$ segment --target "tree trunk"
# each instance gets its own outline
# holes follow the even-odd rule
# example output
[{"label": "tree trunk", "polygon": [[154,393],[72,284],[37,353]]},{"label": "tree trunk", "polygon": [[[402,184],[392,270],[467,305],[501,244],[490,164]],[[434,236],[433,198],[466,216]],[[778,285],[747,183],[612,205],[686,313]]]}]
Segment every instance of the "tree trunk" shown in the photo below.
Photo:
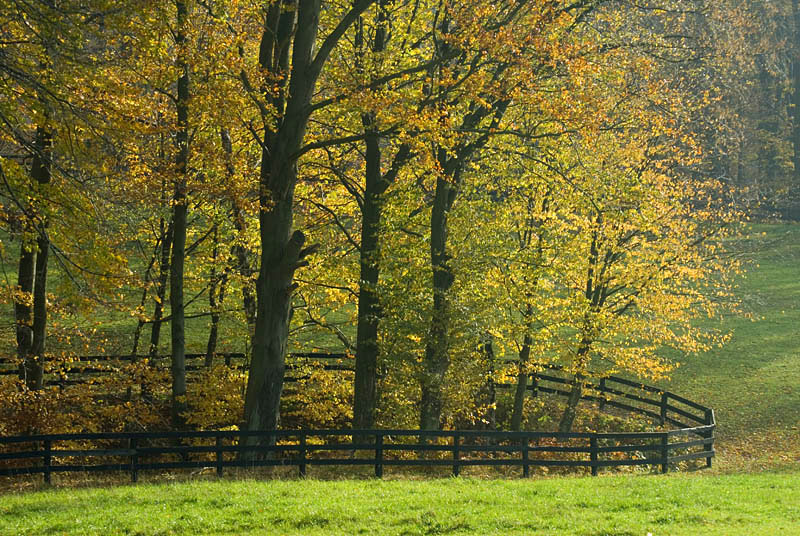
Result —
[{"label": "tree trunk", "polygon": [[45,358],[47,314],[46,295],[47,272],[50,242],[43,224],[40,229],[40,235],[37,239],[37,251],[35,267],[35,275],[33,297],[33,337],[30,355],[33,359],[25,365],[26,371],[26,381],[30,389],[41,389],[43,385],[43,371]]},{"label": "tree trunk", "polygon": [[175,428],[183,427],[183,420],[181,414],[186,410],[185,339],[185,317],[183,292],[185,251],[187,218],[186,198],[176,189],[175,204],[173,212],[174,230],[171,265],[170,280],[171,371],[172,375],[172,423]]},{"label": "tree trunk", "polygon": [[[43,388],[43,371],[44,367],[47,314],[46,291],[48,261],[50,244],[47,232],[47,217],[40,214],[41,221],[36,225],[37,235],[32,291],[32,320],[30,332],[30,343],[27,354],[23,356],[22,367],[26,385],[29,389],[36,390]],[[35,180],[34,188],[40,188],[50,183],[51,179],[52,143],[52,136],[45,128],[37,127],[35,142],[36,149],[31,166],[31,177]],[[27,287],[26,279],[29,275],[30,256],[22,255],[20,262],[20,274],[26,272],[21,279]],[[23,344],[28,345],[27,334],[22,334]],[[30,310],[20,312],[24,315],[30,316]]]},{"label": "tree trunk", "polygon": [[[295,270],[306,264],[302,259],[312,251],[308,248],[303,248],[305,237],[301,231],[294,231],[289,238],[292,226],[293,186],[285,199],[272,205],[272,210],[262,212],[260,219],[262,248],[261,268],[257,282],[257,294],[258,304],[250,370],[245,400],[245,430],[272,430],[278,428],[280,420],[280,400],[283,384],[289,324],[291,316],[291,296],[296,285],[292,283]],[[260,440],[245,438],[245,444],[272,443],[271,437]]]},{"label": "tree trunk", "polygon": [[[158,256],[160,241],[164,238],[160,236],[156,244],[148,266],[145,272],[144,281],[144,288],[142,292],[142,296],[140,302],[140,310],[143,312],[147,301],[149,286],[148,286],[152,279],[152,271]],[[138,348],[142,331],[146,322],[140,316],[134,334],[134,338],[130,355],[132,364],[138,360]]]},{"label": "tree trunk", "polygon": [[172,252],[173,226],[173,219],[171,215],[166,228],[164,228],[165,222],[163,217],[160,222],[161,238],[161,247],[159,269],[159,276],[156,288],[155,304],[152,323],[148,353],[149,358],[152,362],[158,354],[161,328],[163,323],[163,313],[166,296],[167,281],[170,271],[170,260]]},{"label": "tree trunk", "polygon": [[224,303],[227,280],[227,274],[223,274],[218,283],[217,297],[216,301],[215,310],[212,314],[212,322],[207,343],[205,366],[210,368],[213,364],[213,360],[216,356],[216,352],[218,341],[218,334],[220,318],[219,309]]},{"label": "tree trunk", "polygon": [[382,206],[382,196],[380,163],[381,155],[378,135],[371,134],[366,137],[366,185],[363,204],[360,261],[360,275],[359,288],[353,411],[353,427],[357,429],[369,429],[374,427],[376,407],[377,361],[379,352],[378,341],[378,334],[381,311],[377,291],[379,276],[379,229]]},{"label": "tree trunk", "polygon": [[172,398],[171,413],[173,428],[183,428],[185,421],[182,415],[186,409],[185,334],[185,318],[183,288],[188,206],[186,196],[189,149],[188,112],[189,88],[189,69],[182,48],[186,46],[187,4],[182,0],[177,0],[177,31],[175,40],[178,51],[177,67],[180,73],[178,80],[176,105],[177,113],[177,125],[176,140],[178,148],[176,159],[176,171],[177,175],[173,203],[173,240],[170,278]]},{"label": "tree trunk", "polygon": [[[585,334],[576,353],[576,372],[571,381],[571,386],[566,405],[559,424],[559,431],[563,433],[570,432],[572,428],[577,412],[577,408],[583,393],[583,382],[588,364],[588,359],[589,353],[592,343],[592,338]],[[590,324],[587,315],[586,325],[584,329]],[[590,281],[591,279],[591,270],[590,272]],[[594,244],[592,249],[595,249]]]},{"label": "tree trunk", "polygon": [[[383,202],[382,197],[393,178],[381,174],[381,139],[376,130],[374,111],[362,114],[362,123],[365,133],[365,187],[362,211],[362,228],[360,246],[360,269],[353,408],[353,427],[357,429],[372,429],[375,425],[377,402],[377,370],[379,350],[378,335],[381,313],[377,290],[380,269],[379,260],[379,230]],[[385,51],[388,39],[386,27],[388,15],[386,11],[388,0],[379,0],[377,22],[370,50],[376,54]],[[356,36],[356,54],[360,54],[364,46],[363,21],[359,20]],[[357,68],[361,70],[361,57],[356,57]],[[404,152],[402,147],[397,155]]]},{"label": "tree trunk", "polygon": [[[454,281],[454,274],[449,263],[451,257],[447,251],[448,230],[448,215],[458,194],[464,167],[473,154],[486,145],[493,130],[497,128],[511,101],[499,100],[488,106],[483,102],[472,102],[468,113],[463,118],[460,129],[465,132],[473,132],[486,118],[490,119],[485,132],[471,141],[462,143],[454,149],[446,150],[440,147],[436,155],[442,176],[437,178],[434,201],[431,214],[431,239],[430,251],[433,276],[433,305],[431,322],[423,361],[421,383],[420,425],[422,429],[438,429],[441,424],[444,380],[449,364],[450,297],[449,293]],[[449,32],[450,21],[444,19],[441,24],[443,34]],[[451,50],[445,41],[439,53],[448,56]],[[499,63],[494,74],[499,75],[507,66]],[[447,104],[443,100],[441,105],[446,112]]]},{"label": "tree trunk", "polygon": [[559,424],[559,432],[564,433],[570,433],[577,413],[577,407],[581,399],[583,390],[583,375],[579,374],[576,374],[571,381],[571,387],[564,412]]},{"label": "tree trunk", "polygon": [[[221,305],[224,295],[224,276],[217,278],[216,264],[218,259],[218,225],[214,223],[213,236],[212,261],[209,288],[209,306],[211,313],[211,323],[207,345],[204,366],[210,368],[213,364],[213,360],[215,356],[218,337],[218,329],[220,316],[218,307]],[[219,301],[216,300],[219,295]]]},{"label": "tree trunk", "polygon": [[455,186],[440,176],[437,182],[434,202],[431,215],[431,235],[430,256],[433,275],[433,306],[431,324],[426,345],[421,382],[420,423],[421,430],[439,430],[443,403],[443,394],[444,378],[449,366],[450,290],[454,282],[454,276],[447,251],[448,225],[448,216],[456,195]]},{"label": "tree trunk", "polygon": [[487,367],[487,384],[486,386],[488,394],[488,408],[485,417],[488,430],[496,430],[496,396],[495,373],[495,355],[493,347],[493,339],[491,334],[487,332],[485,335],[485,339],[481,345],[481,349],[486,361]]},{"label": "tree trunk", "polygon": [[15,298],[15,321],[17,348],[17,353],[19,364],[19,377],[28,385],[28,373],[27,366],[33,342],[33,327],[32,307],[36,253],[34,249],[21,242],[17,282],[19,295]]},{"label": "tree trunk", "polygon": [[529,374],[527,369],[532,341],[530,334],[525,334],[523,345],[519,353],[518,373],[514,401],[511,424],[511,431],[520,431],[524,412],[524,402],[527,390],[527,385]]},{"label": "tree trunk", "polygon": [[[297,175],[297,154],[303,142],[309,118],[311,101],[322,68],[335,44],[347,29],[370,4],[373,0],[357,0],[354,5],[343,17],[334,31],[327,36],[314,56],[321,5],[319,0],[298,0],[295,10],[291,5],[272,4],[268,11],[259,53],[259,61],[263,69],[281,76],[290,71],[288,91],[273,92],[265,89],[265,93],[280,114],[277,131],[264,133],[260,179],[260,215],[261,262],[257,284],[257,310],[250,371],[245,399],[243,430],[274,430],[279,424],[279,405],[283,384],[292,292],[296,286],[293,282],[294,272],[308,263],[303,259],[314,251],[313,247],[303,247],[306,238],[301,231],[292,231],[293,201]],[[248,445],[264,442],[272,442],[274,438],[257,439],[244,436],[241,443]],[[291,69],[288,68],[289,43],[292,51]],[[252,458],[256,454],[250,451],[244,458]],[[265,117],[265,123],[272,123],[273,119]],[[298,20],[294,25],[295,12]]]},{"label": "tree trunk", "polygon": [[[280,398],[282,394],[294,272],[299,266],[305,236],[299,231],[292,232],[293,216],[293,200],[297,171],[295,162],[291,155],[302,143],[308,118],[300,108],[309,103],[311,95],[304,79],[309,73],[297,73],[294,68],[305,68],[310,64],[312,47],[316,36],[320,6],[318,0],[312,0],[296,5],[304,11],[298,15],[304,24],[298,24],[295,32],[294,13],[281,10],[281,5],[273,4],[268,12],[265,30],[262,36],[259,60],[263,68],[275,71],[288,68],[288,50],[282,40],[289,40],[294,32],[294,52],[288,105],[279,99],[280,108],[287,107],[281,128],[275,133],[265,133],[260,173],[260,212],[259,217],[261,250],[260,269],[256,284],[257,309],[251,361],[244,407],[244,430],[272,430],[278,428],[280,417]],[[256,438],[245,436],[241,442],[246,445],[273,443],[274,437]],[[256,452],[242,453],[246,459],[256,457]],[[290,91],[298,84],[297,92]]]}]

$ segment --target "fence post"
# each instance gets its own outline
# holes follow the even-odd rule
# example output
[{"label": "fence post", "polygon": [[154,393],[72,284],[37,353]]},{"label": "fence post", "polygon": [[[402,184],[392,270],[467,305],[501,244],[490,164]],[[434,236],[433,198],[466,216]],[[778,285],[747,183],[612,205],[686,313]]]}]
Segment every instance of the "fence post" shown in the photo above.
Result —
[{"label": "fence post", "polygon": [[375,478],[383,478],[383,433],[378,432],[375,437]]},{"label": "fence post", "polygon": [[597,476],[598,472],[598,441],[596,436],[592,435],[590,439],[590,460],[591,472],[592,476]]},{"label": "fence post", "polygon": [[137,438],[132,436],[129,440],[129,448],[131,451],[131,465],[130,469],[131,475],[131,482],[135,484],[138,480],[138,463]]},{"label": "fence post", "polygon": [[301,430],[299,438],[300,440],[300,450],[299,473],[300,477],[306,477],[306,438],[305,431]]},{"label": "fence post", "polygon": [[453,476],[459,476],[460,472],[460,466],[459,462],[460,458],[459,439],[459,435],[457,433],[453,435]]},{"label": "fence post", "polygon": [[668,401],[669,393],[665,391],[661,393],[660,410],[660,423],[662,427],[666,424],[667,410]]},{"label": "fence post", "polygon": [[521,441],[522,441],[522,449],[523,473],[523,478],[528,478],[530,474],[529,457],[529,436],[524,436]]},{"label": "fence post", "polygon": [[604,409],[606,402],[605,391],[606,393],[606,378],[602,377],[599,382],[600,400],[599,409],[602,410]]},{"label": "fence post", "polygon": [[668,440],[669,436],[667,432],[664,432],[661,436],[661,473],[664,474],[668,473],[669,469],[669,445]]},{"label": "fence post", "polygon": [[[713,436],[715,430],[711,429],[704,433],[704,438],[712,440],[708,444],[704,444],[704,450],[713,451]],[[713,409],[705,409],[705,425],[710,426],[714,424],[714,420]],[[707,455],[706,460],[706,465],[709,469],[712,467],[712,457]]]},{"label": "fence post", "polygon": [[218,435],[215,440],[216,452],[216,471],[217,477],[222,477],[224,469],[223,468],[223,461],[222,440],[222,436]]},{"label": "fence post", "polygon": [[51,484],[51,465],[52,461],[51,448],[52,447],[51,440],[44,440],[44,451],[43,455],[44,471],[44,482],[47,484]]},{"label": "fence post", "polygon": [[538,377],[536,372],[531,373],[531,388],[530,386],[531,393],[530,397],[537,397],[538,395]]}]

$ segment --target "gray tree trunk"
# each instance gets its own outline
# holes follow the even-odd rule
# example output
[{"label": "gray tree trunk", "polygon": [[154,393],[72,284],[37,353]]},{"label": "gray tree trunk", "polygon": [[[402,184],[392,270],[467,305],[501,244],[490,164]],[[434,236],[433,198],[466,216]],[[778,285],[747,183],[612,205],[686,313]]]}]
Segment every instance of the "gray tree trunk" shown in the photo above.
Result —
[{"label": "gray tree trunk", "polygon": [[495,355],[493,345],[493,338],[491,334],[487,332],[484,336],[485,337],[481,344],[481,350],[486,361],[487,369],[487,376],[486,389],[488,409],[485,416],[487,430],[496,430],[496,393],[495,374],[496,370],[495,359]]},{"label": "gray tree trunk", "polygon": [[[184,281],[188,202],[186,196],[189,150],[188,102],[189,98],[189,70],[183,52],[178,52],[177,66],[180,73],[178,80],[176,105],[177,113],[177,126],[176,139],[178,151],[176,157],[176,171],[177,175],[173,200],[173,238],[170,277],[170,303],[172,396],[171,413],[173,428],[182,428],[185,423],[183,415],[187,406],[186,402],[185,339],[185,311],[183,291]],[[176,0],[177,30],[175,40],[178,50],[182,49],[186,43],[186,31],[188,14],[186,2],[182,0]]]},{"label": "gray tree trunk", "polygon": [[[47,317],[46,290],[48,261],[50,244],[47,232],[47,218],[41,215],[42,220],[35,226],[37,231],[36,250],[33,274],[32,296],[33,300],[31,325],[30,326],[30,343],[27,354],[23,356],[22,369],[26,385],[29,389],[36,390],[43,388],[43,373],[44,367]],[[52,152],[52,135],[42,127],[36,127],[35,150],[31,167],[31,176],[35,183],[33,187],[48,185],[51,180]],[[23,281],[29,276],[28,267],[31,258],[24,254],[21,258],[20,271],[26,271]],[[23,343],[28,344],[27,334],[23,334]]]},{"label": "gray tree trunk", "polygon": [[571,432],[573,424],[577,414],[577,407],[581,399],[583,390],[583,376],[580,374],[576,374],[571,381],[571,386],[565,409],[559,424],[559,432],[563,433],[567,433]]},{"label": "gray tree trunk", "polygon": [[[15,302],[15,320],[17,352],[19,363],[19,377],[27,384],[28,371],[26,367],[31,351],[33,339],[33,327],[32,307],[24,296],[20,296]],[[21,242],[17,283],[19,292],[32,298],[34,281],[36,250]]]},{"label": "gray tree trunk", "polygon": [[377,402],[377,363],[379,351],[378,342],[378,333],[381,313],[377,288],[379,280],[379,229],[382,206],[381,197],[383,193],[380,165],[381,154],[379,144],[379,138],[373,134],[366,137],[366,186],[363,200],[358,308],[353,409],[353,427],[357,429],[369,429],[374,427]]},{"label": "gray tree trunk", "polygon": [[422,430],[439,430],[443,403],[443,394],[444,380],[449,364],[449,335],[451,306],[449,292],[454,282],[454,274],[449,263],[450,256],[447,251],[448,225],[448,217],[457,193],[454,184],[440,177],[436,185],[435,196],[431,214],[431,231],[430,256],[432,269],[433,307],[430,327],[424,356],[421,381],[420,426]]},{"label": "gray tree trunk", "polygon": [[33,337],[30,355],[32,359],[25,365],[26,371],[26,381],[30,389],[41,389],[43,385],[43,372],[45,359],[47,315],[46,294],[47,273],[50,243],[46,231],[46,226],[42,224],[39,231],[40,235],[37,239],[37,253],[36,257],[33,299]]},{"label": "gray tree trunk", "polygon": [[520,431],[524,412],[524,402],[527,391],[529,373],[527,369],[532,341],[530,334],[525,334],[523,345],[519,353],[517,384],[516,383],[511,425],[511,431]]},{"label": "gray tree trunk", "polygon": [[170,261],[172,253],[173,223],[172,215],[171,214],[168,224],[162,217],[160,223],[161,237],[159,272],[155,294],[156,298],[151,329],[148,356],[152,362],[158,354],[161,329],[163,322],[164,303],[166,298],[166,291],[170,269]]},{"label": "gray tree trunk", "polygon": [[[372,429],[375,425],[377,402],[377,373],[379,349],[378,334],[381,317],[381,311],[377,289],[380,271],[379,258],[380,241],[379,230],[383,205],[382,197],[392,180],[384,177],[381,171],[381,139],[375,129],[375,114],[371,112],[362,115],[362,123],[365,133],[365,187],[362,210],[362,226],[360,246],[360,269],[353,406],[353,428],[358,429]],[[386,0],[379,0],[377,23],[371,47],[372,53],[379,53],[385,50],[387,42],[386,27]],[[362,21],[360,21],[356,37],[356,53],[360,54],[364,45]]]},{"label": "gray tree trunk", "polygon": [[585,334],[576,353],[576,367],[577,371],[572,378],[570,385],[571,385],[565,408],[559,424],[559,431],[563,433],[570,432],[577,414],[577,408],[582,397],[585,377],[585,371],[588,365],[588,357],[592,342],[592,339]]},{"label": "gray tree trunk", "polygon": [[[259,62],[264,70],[282,76],[289,72],[289,88],[276,95],[268,89],[265,94],[280,115],[277,130],[264,133],[260,177],[260,227],[261,255],[260,272],[256,283],[257,297],[256,325],[244,409],[244,431],[277,429],[280,417],[280,398],[282,392],[292,295],[295,285],[293,279],[296,270],[308,263],[303,259],[314,251],[313,247],[304,247],[305,237],[301,231],[292,232],[294,192],[297,178],[297,155],[302,145],[311,111],[311,102],[321,70],[335,44],[373,0],[358,0],[333,31],[325,39],[314,57],[313,52],[316,41],[321,5],[319,0],[297,0],[296,4],[288,1],[281,5],[274,3],[269,7],[259,53]],[[244,436],[241,443],[250,445],[264,441]],[[289,44],[293,56],[289,67]],[[272,124],[272,118],[264,117],[267,123]],[[253,457],[255,453],[250,452],[243,457]],[[275,438],[264,438],[269,443]]]},{"label": "gray tree trunk", "polygon": [[209,294],[209,306],[211,313],[211,323],[207,345],[204,365],[209,368],[213,365],[213,360],[216,354],[220,317],[219,308],[223,305],[227,277],[225,271],[221,274],[217,274],[216,264],[218,260],[219,237],[218,236],[218,225],[215,223],[213,233],[212,266],[210,275]]}]

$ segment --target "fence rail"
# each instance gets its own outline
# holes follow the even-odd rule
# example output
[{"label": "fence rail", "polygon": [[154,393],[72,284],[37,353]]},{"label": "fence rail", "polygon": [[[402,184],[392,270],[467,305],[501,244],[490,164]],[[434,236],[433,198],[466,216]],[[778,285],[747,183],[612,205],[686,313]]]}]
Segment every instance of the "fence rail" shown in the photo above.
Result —
[{"label": "fence rail", "polygon": [[[714,456],[715,415],[712,409],[665,390],[615,376],[584,379],[582,400],[598,403],[601,409],[610,407],[645,416],[664,426],[677,426],[673,430],[641,433],[565,433],[543,432],[379,430],[279,430],[248,432],[228,431],[206,431],[131,433],[90,433],[0,437],[0,477],[41,473],[48,484],[53,473],[80,471],[119,471],[129,473],[132,481],[136,482],[140,471],[211,468],[222,477],[227,467],[296,466],[301,477],[306,475],[308,466],[374,466],[375,477],[382,477],[386,466],[450,467],[454,476],[467,466],[501,466],[521,468],[523,476],[529,476],[531,467],[586,467],[594,476],[603,467],[653,466],[666,473],[678,463],[705,459],[705,466],[710,467]],[[573,381],[561,366],[538,364],[527,387],[533,396],[543,393],[568,396]],[[345,355],[306,353],[294,357],[332,359],[343,359]],[[100,356],[91,356],[80,361],[93,364]],[[231,359],[242,359],[244,355],[232,354]],[[508,384],[498,384],[498,388],[513,388]]]},{"label": "fence rail", "polygon": [[[44,385],[64,387],[84,384],[92,378],[115,372],[115,366],[149,360],[155,369],[168,370],[170,355],[162,354],[156,356],[140,355],[95,355],[77,356],[59,366],[57,370],[45,373]],[[288,354],[290,359],[320,361],[325,363],[320,368],[329,371],[354,371],[353,367],[341,362],[353,358],[345,353],[311,352],[297,352]],[[232,352],[226,353],[221,352],[213,354],[217,363],[221,360],[227,366],[242,370],[247,370],[245,353]],[[187,353],[185,370],[190,373],[207,370],[206,353]],[[18,363],[17,359],[0,356],[0,376],[14,376],[19,375]],[[298,363],[287,363],[286,370],[288,374],[284,381],[292,384],[305,376],[292,376],[293,372],[304,368]],[[187,380],[191,382],[194,377],[190,375]]]},{"label": "fence rail", "polygon": [[[602,376],[598,378],[587,378],[583,380],[584,387],[581,399],[598,403],[601,409],[608,406],[645,416],[656,421],[662,426],[671,425],[682,429],[714,424],[713,411],[709,408],[671,392],[649,385],[614,376]],[[557,376],[542,371],[559,373],[564,371],[563,367],[551,364],[536,365],[541,371],[531,373],[527,388],[535,397],[539,393],[547,393],[567,397],[572,384],[572,378],[565,376]],[[499,384],[495,387],[502,389],[514,388],[509,384]]]},{"label": "fence rail", "polygon": [[[41,473],[48,484],[53,473],[81,471],[116,471],[129,473],[132,482],[137,482],[140,471],[154,470],[210,468],[222,477],[227,467],[297,466],[299,476],[306,476],[308,466],[373,466],[375,477],[382,477],[386,466],[450,467],[453,475],[459,475],[462,468],[472,466],[509,466],[521,468],[523,477],[529,476],[531,467],[587,467],[595,476],[602,467],[649,465],[659,467],[665,474],[673,463],[706,457],[708,464],[713,456],[713,424],[688,430],[642,433],[568,433],[530,432],[384,430],[279,430],[248,432],[224,431],[141,433],[58,434],[21,437],[1,437],[0,464],[22,460],[36,460],[35,464],[0,468],[0,476]],[[700,439],[670,442],[670,438],[680,435],[700,435]],[[25,450],[5,451],[10,444]],[[242,438],[255,438],[258,444],[252,445]]]}]

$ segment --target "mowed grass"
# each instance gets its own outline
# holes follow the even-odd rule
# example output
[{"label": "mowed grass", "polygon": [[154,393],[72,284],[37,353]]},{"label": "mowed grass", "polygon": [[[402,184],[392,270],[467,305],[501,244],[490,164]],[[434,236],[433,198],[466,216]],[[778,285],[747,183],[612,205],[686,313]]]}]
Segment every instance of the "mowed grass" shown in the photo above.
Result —
[{"label": "mowed grass", "polygon": [[738,288],[745,309],[753,314],[753,320],[730,314],[714,325],[733,334],[726,347],[686,359],[664,387],[715,408],[718,422],[717,458],[712,471],[664,476],[626,474],[617,476],[489,480],[467,479],[318,481],[314,480],[230,481],[196,481],[87,489],[53,489],[22,494],[0,493],[0,535],[78,534],[82,535],[297,534],[346,534],[411,535],[464,534],[617,536],[630,535],[800,535],[800,225],[771,225],[755,227],[749,243],[751,263]]},{"label": "mowed grass", "polygon": [[0,535],[193,535],[197,534],[280,535],[353,534],[403,535],[465,534],[619,536],[628,535],[755,535],[800,534],[800,478],[791,474],[762,474],[758,475],[589,477],[534,480],[505,480],[442,479],[423,481],[232,481],[128,486],[115,488],[47,491],[0,498]]},{"label": "mowed grass", "polygon": [[754,471],[782,466],[800,466],[800,224],[754,225],[748,239],[743,245],[746,251],[742,256],[746,263],[746,273],[739,278],[737,292],[745,312],[751,313],[752,319],[730,314],[712,326],[731,334],[731,340],[725,346],[700,355],[680,359],[681,365],[672,375],[671,381],[661,383],[664,387],[715,409],[718,425],[717,459],[715,463],[720,471]]}]

